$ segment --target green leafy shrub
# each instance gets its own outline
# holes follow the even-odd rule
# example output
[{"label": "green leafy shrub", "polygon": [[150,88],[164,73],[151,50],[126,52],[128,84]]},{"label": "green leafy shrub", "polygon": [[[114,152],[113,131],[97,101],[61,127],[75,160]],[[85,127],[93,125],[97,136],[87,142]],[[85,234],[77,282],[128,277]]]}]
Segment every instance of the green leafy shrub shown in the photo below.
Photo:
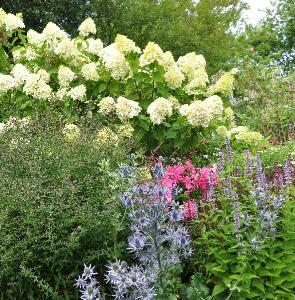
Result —
[{"label": "green leafy shrub", "polygon": [[233,103],[235,110],[240,122],[262,133],[269,138],[271,142],[275,144],[294,139],[295,127],[295,122],[294,113],[295,107],[294,76],[294,72],[285,73],[282,69],[275,67],[268,67],[262,64],[258,64],[252,61],[250,63],[241,68],[241,74],[237,82],[237,87],[236,96]]},{"label": "green leafy shrub", "polygon": [[[45,111],[50,111],[58,117],[73,121],[86,114],[97,114],[105,124],[113,123],[130,122],[135,130],[137,145],[145,147],[148,151],[159,150],[169,152],[176,149],[186,150],[193,149],[211,139],[211,133],[218,126],[224,124],[224,108],[229,106],[228,97],[232,95],[233,86],[236,69],[226,72],[210,83],[206,70],[206,62],[203,56],[193,52],[182,56],[176,61],[170,51],[165,52],[156,44],[150,41],[142,51],[133,41],[122,35],[117,35],[113,44],[104,46],[100,39],[95,37],[96,28],[92,19],[88,18],[79,27],[79,36],[71,38],[55,24],[49,22],[41,34],[29,29],[27,33],[27,42],[10,50],[15,62],[0,77],[0,92],[1,96],[0,119],[6,119],[16,111],[19,116],[36,116]],[[4,13],[7,19],[8,14]]]},{"label": "green leafy shrub", "polygon": [[76,139],[68,139],[63,127],[48,121],[29,122],[24,120],[11,119],[4,132],[0,133],[0,149],[1,153],[0,166],[0,237],[1,241],[0,248],[1,257],[0,261],[1,275],[0,273],[1,299],[78,299],[73,287],[74,280],[78,275],[83,263],[93,262],[97,265],[100,278],[103,283],[103,266],[110,260],[120,256],[125,236],[121,238],[123,226],[118,196],[126,185],[117,174],[118,167],[128,161],[127,156],[126,145],[120,144],[106,148],[106,145],[98,141],[96,132],[100,128],[95,124],[82,125]]}]

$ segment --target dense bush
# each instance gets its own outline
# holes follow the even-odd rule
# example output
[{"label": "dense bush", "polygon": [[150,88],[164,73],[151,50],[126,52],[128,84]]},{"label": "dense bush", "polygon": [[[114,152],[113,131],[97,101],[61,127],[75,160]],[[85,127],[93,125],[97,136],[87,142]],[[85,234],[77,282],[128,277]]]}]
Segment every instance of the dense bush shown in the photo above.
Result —
[{"label": "dense bush", "polygon": [[[73,283],[83,264],[90,261],[104,267],[108,260],[118,257],[121,251],[120,235],[123,228],[120,211],[119,194],[124,185],[117,173],[118,167],[126,162],[127,158],[123,145],[106,149],[106,145],[96,141],[96,125],[89,124],[88,129],[80,132],[74,140],[66,131],[64,136],[60,125],[44,122],[28,123],[24,120],[11,119],[4,132],[0,133],[0,149],[1,153],[0,172],[0,237],[1,241],[0,250],[1,255],[0,264],[1,272],[0,277],[1,295],[2,299],[76,299],[77,295],[73,289]],[[99,277],[104,273],[100,268]]]},{"label": "dense bush", "polygon": [[269,138],[271,142],[275,144],[294,139],[295,135],[295,120],[294,115],[295,105],[294,72],[287,73],[278,67],[267,67],[263,65],[259,65],[253,61],[251,61],[241,69],[242,71],[237,83],[238,89],[232,103],[238,116],[239,121],[262,133]]},{"label": "dense bush", "polygon": [[[233,92],[234,78],[238,70],[234,69],[229,72],[222,73],[210,82],[206,69],[206,61],[202,55],[197,55],[193,52],[180,57],[176,62],[170,50],[165,52],[156,44],[150,41],[142,51],[132,40],[122,35],[117,35],[113,44],[104,47],[100,39],[95,39],[96,27],[92,19],[88,18],[79,27],[79,35],[72,39],[55,24],[49,23],[40,34],[31,29],[27,33],[27,42],[14,48],[9,52],[13,58],[13,63],[0,77],[0,91],[2,95],[1,118],[8,118],[15,110],[21,116],[37,116],[43,111],[54,111],[58,116],[72,121],[87,113],[98,114],[100,119],[107,123],[130,122],[135,130],[136,142],[148,150],[163,150],[169,152],[176,149],[187,150],[195,148],[212,140],[212,133],[217,126],[230,125],[225,115],[225,108],[229,106],[228,98]],[[5,16],[2,30],[9,35],[20,26],[24,26],[21,20],[2,12]],[[7,22],[10,26],[7,31]]]}]

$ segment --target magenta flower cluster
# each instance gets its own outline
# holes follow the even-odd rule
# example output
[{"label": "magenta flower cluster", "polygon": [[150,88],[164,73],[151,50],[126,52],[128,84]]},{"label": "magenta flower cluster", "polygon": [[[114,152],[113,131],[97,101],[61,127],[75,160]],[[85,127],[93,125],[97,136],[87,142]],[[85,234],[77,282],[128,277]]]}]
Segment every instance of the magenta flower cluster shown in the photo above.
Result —
[{"label": "magenta flower cluster", "polygon": [[212,189],[212,186],[217,186],[218,180],[218,175],[213,169],[209,167],[201,168],[197,168],[193,166],[192,162],[188,160],[183,164],[176,165],[172,166],[167,166],[165,170],[164,175],[160,181],[166,188],[166,197],[169,202],[171,202],[175,193],[175,190],[180,190],[189,200],[185,201],[183,204],[185,218],[189,220],[196,217],[197,208],[197,204],[201,201],[205,201],[209,200],[210,188]]}]

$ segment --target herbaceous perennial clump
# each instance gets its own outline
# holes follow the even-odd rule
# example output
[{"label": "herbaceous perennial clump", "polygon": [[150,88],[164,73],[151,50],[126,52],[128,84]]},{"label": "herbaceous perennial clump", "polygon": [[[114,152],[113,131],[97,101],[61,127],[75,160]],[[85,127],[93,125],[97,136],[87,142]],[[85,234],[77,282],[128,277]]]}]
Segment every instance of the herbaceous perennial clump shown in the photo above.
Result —
[{"label": "herbaceous perennial clump", "polygon": [[[130,266],[124,261],[117,261],[107,265],[106,282],[112,284],[115,290],[114,299],[143,299],[147,300],[155,298],[157,291],[157,285],[161,286],[163,277],[165,277],[165,269],[171,265],[179,263],[182,258],[189,258],[192,254],[192,250],[190,236],[188,230],[183,224],[184,216],[183,207],[171,201],[167,201],[166,188],[158,181],[146,181],[143,183],[135,186],[121,195],[121,201],[128,211],[128,215],[130,222],[130,228],[132,233],[128,239],[128,247],[138,260],[139,264]],[[84,274],[76,280],[76,286],[80,288],[81,294],[81,299],[100,299],[97,283],[92,277],[95,273],[91,267],[85,267]],[[123,167],[119,169],[119,175],[123,177],[128,177],[134,172],[134,168],[130,167]],[[157,180],[164,174],[164,170],[162,166],[158,164],[154,170]],[[87,272],[91,274],[87,277]]]}]

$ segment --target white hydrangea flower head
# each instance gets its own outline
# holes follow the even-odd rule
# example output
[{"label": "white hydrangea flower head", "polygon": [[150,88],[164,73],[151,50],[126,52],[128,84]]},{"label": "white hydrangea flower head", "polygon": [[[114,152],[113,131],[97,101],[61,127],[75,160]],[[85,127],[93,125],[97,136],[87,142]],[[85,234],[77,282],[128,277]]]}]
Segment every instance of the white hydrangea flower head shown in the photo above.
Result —
[{"label": "white hydrangea flower head", "polygon": [[218,79],[216,83],[209,87],[208,91],[207,92],[208,96],[218,93],[221,93],[226,96],[232,96],[233,94],[234,81],[235,81],[234,75],[230,72],[226,72]]},{"label": "white hydrangea flower head", "polygon": [[192,95],[196,95],[203,94],[204,90],[207,86],[207,84],[209,80],[208,75],[204,67],[198,68],[200,69],[195,70],[194,77],[185,87],[185,90],[187,94]]},{"label": "white hydrangea flower head", "polygon": [[99,107],[99,112],[104,115],[108,115],[109,114],[115,110],[115,100],[111,97],[104,97],[106,98],[102,98],[98,105]]},{"label": "white hydrangea flower head", "polygon": [[115,39],[115,44],[117,48],[121,53],[126,54],[130,53],[131,52],[139,53],[141,52],[140,48],[136,46],[135,42],[123,35],[119,34],[118,34]]},{"label": "white hydrangea flower head", "polygon": [[189,106],[188,104],[184,104],[179,107],[179,112],[181,116],[187,116],[187,115],[189,111]]},{"label": "white hydrangea flower head", "polygon": [[6,16],[6,12],[1,8],[0,9],[0,26],[3,26],[4,24],[4,20]]},{"label": "white hydrangea flower head", "polygon": [[111,76],[115,79],[121,79],[125,77],[129,74],[130,70],[130,67],[123,54],[119,51],[114,43],[110,45],[101,50],[100,55],[107,70],[111,71]]},{"label": "white hydrangea flower head", "polygon": [[14,62],[16,62],[20,60],[25,54],[25,50],[24,47],[20,47],[22,48],[19,48],[15,50],[12,51],[12,54]]},{"label": "white hydrangea flower head", "polygon": [[96,26],[92,18],[89,17],[81,23],[78,29],[78,30],[81,35],[86,37],[87,36],[90,34],[95,34],[96,32]]},{"label": "white hydrangea flower head", "polygon": [[70,90],[69,89],[68,95],[74,100],[84,101],[83,100],[83,98],[86,97],[86,89],[85,85],[81,84],[81,85],[75,87]]},{"label": "white hydrangea flower head", "polygon": [[160,46],[153,42],[149,42],[146,47],[143,51],[142,55],[140,57],[140,65],[143,66],[147,65],[154,62],[154,61],[163,62],[164,55],[163,51],[160,47]]},{"label": "white hydrangea flower head", "polygon": [[81,75],[85,78],[83,79],[88,80],[97,81],[99,79],[99,75],[97,69],[96,63],[92,62],[91,63],[84,65],[81,69]]},{"label": "white hydrangea flower head", "polygon": [[214,96],[209,97],[204,100],[204,105],[206,105],[209,112],[212,114],[213,118],[219,118],[222,116],[223,110],[224,108],[222,99],[218,96],[216,95],[212,95]]},{"label": "white hydrangea flower head", "polygon": [[16,86],[17,86],[24,83],[28,77],[30,73],[27,68],[27,67],[21,64],[15,64],[11,72],[11,75],[14,77]]},{"label": "white hydrangea flower head", "polygon": [[41,80],[45,81],[43,82],[49,83],[50,79],[50,75],[46,70],[42,69],[40,69],[39,71],[38,69],[37,75],[39,75]]},{"label": "white hydrangea flower head", "polygon": [[163,55],[162,60],[161,59],[160,63],[165,69],[166,70],[175,64],[175,61],[173,55],[170,51],[166,51]]},{"label": "white hydrangea flower head", "polygon": [[0,94],[2,93],[6,93],[8,91],[12,89],[16,86],[16,82],[14,78],[12,76],[8,75],[0,74]]},{"label": "white hydrangea flower head", "polygon": [[65,139],[69,142],[73,142],[79,139],[80,135],[80,130],[78,126],[74,124],[68,124],[63,128],[62,132],[64,136]]},{"label": "white hydrangea flower head", "polygon": [[192,104],[185,108],[183,112],[186,117],[189,124],[194,127],[208,127],[213,118],[213,116],[211,112],[211,109],[208,109],[208,108],[204,101],[195,100]]},{"label": "white hydrangea flower head", "polygon": [[138,102],[131,100],[128,99],[124,97],[120,96],[117,100],[116,104],[115,105],[116,113],[118,117],[121,121],[127,121],[127,120],[137,116],[141,111],[142,110]]},{"label": "white hydrangea flower head", "polygon": [[195,74],[197,70],[201,69],[205,69],[206,65],[206,61],[202,55],[196,55],[196,53],[194,52],[190,52],[192,53],[189,53],[184,56],[179,57],[177,63],[180,68],[184,74],[188,77],[188,81],[190,81],[197,77]]},{"label": "white hydrangea flower head", "polygon": [[247,132],[249,131],[248,127],[244,126],[240,126],[233,128],[230,130],[231,134],[235,134],[233,135],[239,134],[243,132]]},{"label": "white hydrangea flower head", "polygon": [[67,96],[68,98],[68,89],[66,88],[62,88],[58,90],[57,91],[55,94],[55,98],[58,100],[63,101]]},{"label": "white hydrangea flower head", "polygon": [[68,37],[67,33],[61,29],[55,24],[51,22],[49,22],[44,29],[42,33],[43,36],[45,41],[46,41],[49,43],[56,39],[61,40]]},{"label": "white hydrangea flower head", "polygon": [[176,64],[175,64],[168,68],[168,69],[164,76],[166,82],[169,88],[174,90],[180,87],[185,78],[181,71]]},{"label": "white hydrangea flower head", "polygon": [[103,48],[103,44],[101,40],[99,39],[88,38],[87,41],[88,47],[85,49],[90,53],[99,56],[100,52]]},{"label": "white hydrangea flower head", "polygon": [[153,124],[157,124],[158,125],[162,123],[166,118],[172,115],[173,109],[172,103],[168,99],[161,97],[155,100],[148,106],[147,111],[147,112],[150,116],[150,118]]},{"label": "white hydrangea flower head", "polygon": [[31,61],[35,60],[38,56],[38,55],[34,48],[33,48],[29,46],[30,47],[26,47],[24,56],[27,61]]},{"label": "white hydrangea flower head", "polygon": [[75,59],[80,55],[82,55],[75,45],[74,41],[73,41],[68,38],[64,38],[64,39],[57,43],[55,48],[54,51],[55,54],[60,56],[66,59]]},{"label": "white hydrangea flower head", "polygon": [[52,97],[52,90],[50,86],[42,79],[42,73],[31,73],[33,74],[29,74],[25,84],[23,88],[24,93],[33,97],[37,99],[44,100],[46,100]]},{"label": "white hydrangea flower head", "polygon": [[41,47],[43,45],[44,41],[44,35],[41,34],[31,29],[27,32],[28,43],[34,45],[38,47]]},{"label": "white hydrangea flower head", "polygon": [[19,17],[10,13],[9,13],[5,15],[3,22],[7,31],[13,31],[19,28],[24,28],[25,26],[23,20]]},{"label": "white hydrangea flower head", "polygon": [[218,126],[216,130],[217,134],[221,137],[223,138],[227,137],[230,138],[231,136],[231,132],[227,130],[228,129],[224,126]]},{"label": "white hydrangea flower head", "polygon": [[58,75],[59,85],[62,87],[68,87],[72,81],[76,79],[77,76],[76,75],[71,69],[63,65],[61,65],[58,70]]}]

